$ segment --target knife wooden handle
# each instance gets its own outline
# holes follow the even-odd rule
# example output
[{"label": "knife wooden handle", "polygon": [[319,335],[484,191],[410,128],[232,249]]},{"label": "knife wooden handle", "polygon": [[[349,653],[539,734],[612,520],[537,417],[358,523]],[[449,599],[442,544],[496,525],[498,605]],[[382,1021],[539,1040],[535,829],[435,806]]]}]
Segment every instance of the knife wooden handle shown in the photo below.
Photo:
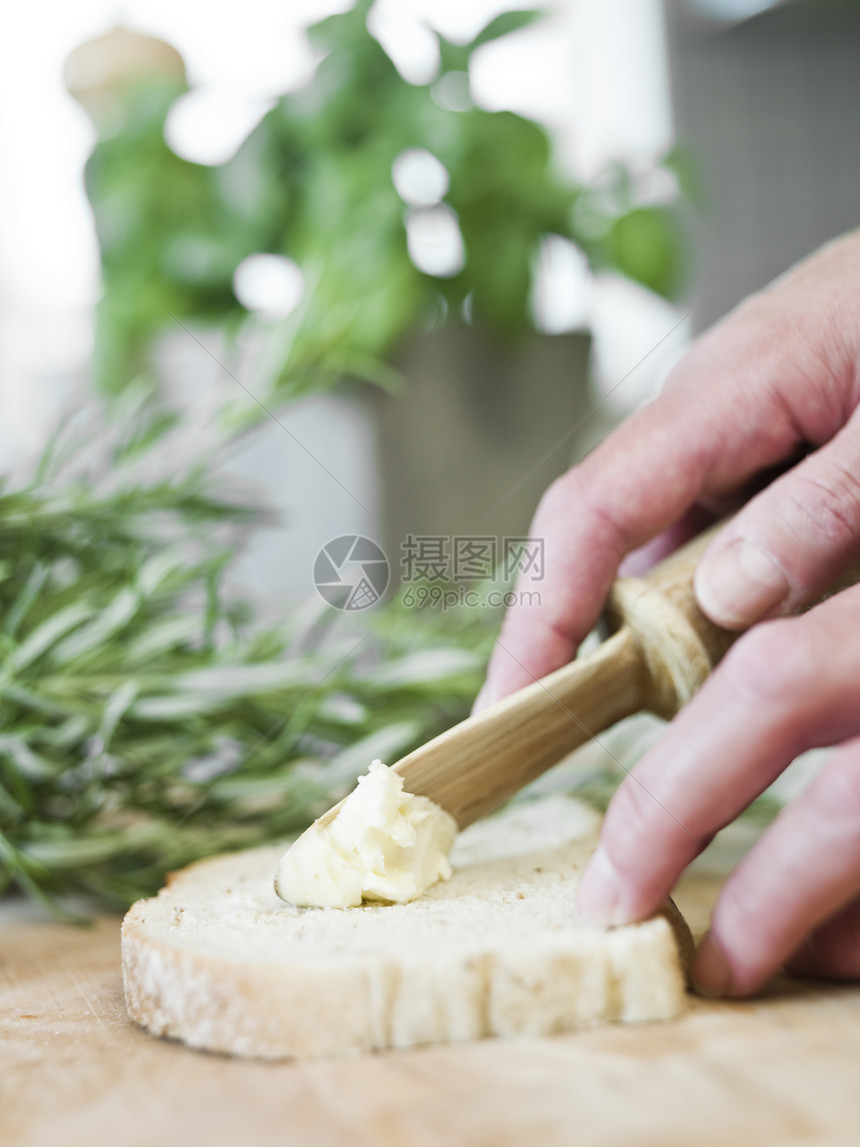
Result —
[{"label": "knife wooden handle", "polygon": [[718,627],[704,615],[696,603],[692,582],[698,560],[723,524],[719,523],[697,536],[656,566],[643,578],[618,578],[612,587],[606,607],[606,619],[612,632],[627,627],[636,639],[645,671],[643,686],[642,707],[668,719],[678,711],[697,690],[740,633]]},{"label": "knife wooden handle", "polygon": [[[578,746],[621,719],[646,708],[669,719],[688,701],[739,634],[713,625],[696,606],[692,579],[700,556],[723,523],[716,524],[660,563],[645,578],[618,578],[608,600],[607,617],[615,632],[598,648],[466,720],[404,757],[393,767],[403,775],[406,791],[428,797],[452,813],[462,828],[488,814]],[[860,567],[843,579],[835,589],[860,580]]]},{"label": "knife wooden handle", "polygon": [[712,625],[696,607],[692,585],[696,562],[710,539],[710,533],[696,538],[657,566],[645,579],[618,579],[609,600],[609,618],[616,631],[593,652],[577,659],[447,731],[409,754],[395,765],[409,792],[425,795],[451,812],[463,828],[496,808],[572,750],[621,719],[645,708],[670,717],[696,690],[735,636]]}]

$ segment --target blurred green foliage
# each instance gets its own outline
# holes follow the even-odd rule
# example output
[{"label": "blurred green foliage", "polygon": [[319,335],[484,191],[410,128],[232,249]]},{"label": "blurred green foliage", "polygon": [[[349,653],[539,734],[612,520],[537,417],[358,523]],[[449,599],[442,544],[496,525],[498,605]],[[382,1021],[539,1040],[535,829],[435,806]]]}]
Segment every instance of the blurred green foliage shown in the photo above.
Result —
[{"label": "blurred green foliage", "polygon": [[[590,187],[578,187],[556,173],[548,134],[534,122],[508,112],[492,113],[471,105],[456,111],[437,102],[432,84],[408,84],[366,27],[371,0],[360,0],[352,10],[317,23],[308,31],[315,47],[325,55],[308,87],[282,97],[226,164],[209,168],[179,159],[164,141],[164,118],[181,91],[173,84],[138,84],[125,91],[122,128],[98,143],[87,167],[87,187],[94,209],[104,271],[104,294],[99,313],[96,364],[100,387],[113,394],[148,367],[153,337],[175,318],[236,326],[247,316],[231,291],[234,268],[252,252],[290,255],[306,272],[306,295],[300,311],[274,332],[267,376],[259,381],[263,394],[281,399],[331,384],[346,373],[384,383],[392,377],[386,362],[400,341],[441,312],[458,318],[468,297],[472,321],[509,338],[528,328],[533,261],[542,237],[554,233],[580,243],[594,265],[615,268],[662,294],[670,295],[679,284],[682,245],[675,217],[670,209],[636,206],[631,178],[619,165]],[[464,269],[449,277],[435,277],[416,270],[407,251],[404,204],[391,181],[392,164],[401,151],[425,147],[445,165],[451,180],[445,202],[458,218],[466,254]],[[453,44],[439,36],[441,76],[465,79],[472,53],[482,45],[523,27],[539,16],[534,10],[500,15],[469,44]]]},{"label": "blurred green foliage", "polygon": [[127,403],[119,423],[78,426],[47,451],[40,471],[25,488],[0,492],[0,893],[11,886],[52,907],[72,891],[121,907],[159,887],[168,871],[203,856],[295,834],[349,790],[374,756],[393,760],[465,715],[480,681],[490,636],[474,613],[447,617],[389,607],[354,625],[320,601],[264,627],[249,606],[221,591],[222,574],[260,512],[213,493],[212,466],[201,464],[169,479],[146,477],[154,450],[189,454],[172,436],[183,427],[152,427],[145,407]]}]

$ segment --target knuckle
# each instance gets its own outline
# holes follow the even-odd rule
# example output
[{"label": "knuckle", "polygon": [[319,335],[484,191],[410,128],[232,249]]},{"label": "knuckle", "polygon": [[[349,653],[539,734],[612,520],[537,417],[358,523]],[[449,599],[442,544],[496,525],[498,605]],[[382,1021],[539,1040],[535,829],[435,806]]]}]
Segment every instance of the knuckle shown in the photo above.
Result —
[{"label": "knuckle", "polygon": [[855,822],[860,820],[860,759],[845,760],[839,758],[822,772],[817,784],[813,785],[810,798],[815,810],[826,822],[847,821]]},{"label": "knuckle", "polygon": [[612,485],[603,481],[602,472],[589,466],[589,460],[567,471],[552,482],[540,499],[532,525],[533,529],[549,529],[554,524],[567,519],[574,513],[580,518],[590,519],[591,526],[596,526],[601,536],[601,544],[606,544],[620,554],[630,549],[632,530],[624,515],[612,497]]},{"label": "knuckle", "polygon": [[620,552],[626,552],[634,541],[635,526],[625,513],[618,483],[607,480],[600,446],[588,458],[553,481],[540,500],[535,521],[544,522],[570,516],[572,510],[581,518],[589,520],[591,526],[597,529],[601,537],[601,542]]},{"label": "knuckle", "polygon": [[780,306],[775,306],[772,291],[766,287],[750,293],[738,301],[725,320],[730,326],[743,351],[754,350],[759,356],[773,347],[778,347],[784,339],[786,321]]},{"label": "knuckle", "polygon": [[715,907],[711,926],[718,932],[723,943],[736,952],[742,952],[747,962],[754,963],[759,948],[768,946],[767,925],[760,899],[753,887],[743,880],[734,878],[726,883]]},{"label": "knuckle", "polygon": [[585,489],[585,501],[589,511],[613,549],[619,556],[633,548],[635,532],[632,524],[627,521],[619,508],[600,491],[593,487]]},{"label": "knuckle", "polygon": [[653,815],[654,800],[648,794],[643,786],[635,777],[631,775],[618,791],[613,809],[615,825],[623,830],[625,836],[639,835],[648,825]]},{"label": "knuckle", "polygon": [[544,492],[539,501],[533,524],[537,525],[557,518],[568,513],[572,504],[575,500],[578,477],[577,469],[573,468],[554,479]]},{"label": "knuckle", "polygon": [[755,701],[787,700],[805,689],[815,665],[815,644],[805,619],[790,618],[770,621],[760,624],[743,635],[726,655],[723,667],[723,676],[742,698]]},{"label": "knuckle", "polygon": [[791,493],[792,504],[799,510],[814,536],[819,538],[830,546],[845,548],[856,544],[860,533],[860,479],[849,467],[835,463],[831,458],[826,473],[799,472]]},{"label": "knuckle", "polygon": [[607,815],[607,822],[611,823],[611,839],[614,845],[609,851],[622,870],[638,869],[643,853],[643,841],[652,839],[658,831],[665,845],[668,835],[683,832],[678,822],[655,795],[632,774],[617,791]]}]

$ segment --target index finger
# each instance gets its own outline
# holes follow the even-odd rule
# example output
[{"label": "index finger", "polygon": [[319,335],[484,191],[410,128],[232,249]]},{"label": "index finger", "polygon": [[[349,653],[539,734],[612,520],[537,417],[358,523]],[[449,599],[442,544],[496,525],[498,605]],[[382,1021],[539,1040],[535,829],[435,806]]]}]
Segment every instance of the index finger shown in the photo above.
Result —
[{"label": "index finger", "polygon": [[[529,534],[544,541],[545,575],[536,592],[515,593],[490,663],[486,683],[475,706],[478,710],[568,662],[595,622],[623,556],[675,523],[701,497],[721,498],[744,486],[754,474],[783,460],[805,439],[816,436],[804,423],[803,410],[784,397],[794,389],[809,391],[808,380],[824,368],[789,318],[774,324],[772,297],[756,297],[704,337],[684,359],[659,397],[630,418],[579,464],[555,481],[541,501]],[[536,589],[521,579],[519,589]]]}]

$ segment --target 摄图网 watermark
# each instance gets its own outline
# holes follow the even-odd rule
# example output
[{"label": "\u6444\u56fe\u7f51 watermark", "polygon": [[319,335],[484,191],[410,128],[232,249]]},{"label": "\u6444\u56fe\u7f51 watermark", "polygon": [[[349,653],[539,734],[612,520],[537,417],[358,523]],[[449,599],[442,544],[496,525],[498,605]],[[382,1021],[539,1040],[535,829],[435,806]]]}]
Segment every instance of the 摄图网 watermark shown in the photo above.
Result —
[{"label": "\u6444\u56fe\u7f51 watermark", "polygon": [[[400,565],[402,586],[401,601],[408,608],[501,608],[515,604],[540,605],[540,590],[531,587],[544,579],[545,551],[543,538],[408,534],[400,547]],[[328,542],[316,556],[313,572],[317,592],[334,608],[352,612],[368,609],[379,602],[391,581],[391,566],[385,553],[376,541],[360,535],[343,535]]]}]

